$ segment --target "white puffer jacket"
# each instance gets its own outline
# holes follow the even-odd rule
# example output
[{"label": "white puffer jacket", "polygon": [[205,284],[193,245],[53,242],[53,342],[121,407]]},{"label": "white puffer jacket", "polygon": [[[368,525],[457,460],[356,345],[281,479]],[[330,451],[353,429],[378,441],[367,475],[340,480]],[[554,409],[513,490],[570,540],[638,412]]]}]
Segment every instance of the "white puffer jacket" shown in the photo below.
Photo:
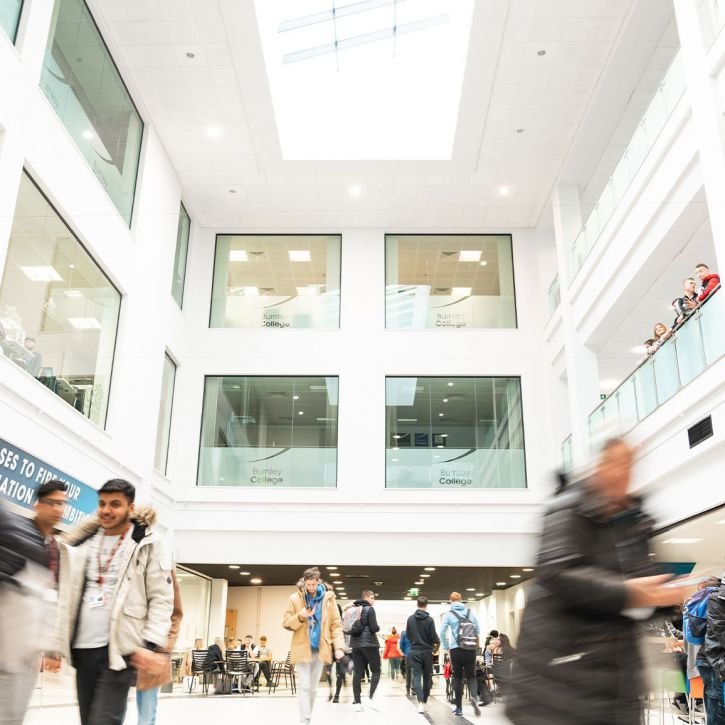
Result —
[{"label": "white puffer jacket", "polygon": [[[109,662],[111,670],[121,670],[128,667],[124,658],[148,643],[164,648],[168,639],[174,600],[170,558],[160,540],[150,527],[157,517],[150,507],[136,511],[132,518],[134,526],[131,536],[132,545],[124,548],[125,554],[110,605]],[[85,585],[86,566],[92,539],[100,527],[97,519],[90,519],[62,539],[66,546],[61,551],[61,557],[56,650],[68,659],[76,629]]]}]

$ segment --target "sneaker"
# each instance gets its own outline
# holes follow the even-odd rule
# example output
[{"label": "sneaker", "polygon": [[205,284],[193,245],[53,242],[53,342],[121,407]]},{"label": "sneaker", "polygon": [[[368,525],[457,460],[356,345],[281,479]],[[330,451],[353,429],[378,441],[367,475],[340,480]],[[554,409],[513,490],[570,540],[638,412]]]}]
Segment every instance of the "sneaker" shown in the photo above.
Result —
[{"label": "sneaker", "polygon": [[357,712],[363,712],[363,707],[361,703],[354,703],[353,705],[353,709]]},{"label": "sneaker", "polygon": [[481,715],[481,711],[478,704],[476,700],[476,698],[472,697],[470,699],[470,703],[474,711],[474,713],[476,717],[480,717]]},{"label": "sneaker", "polygon": [[339,697],[335,696],[332,700],[332,703],[339,703]]},{"label": "sneaker", "polygon": [[457,707],[453,710],[452,714],[455,716],[462,716],[463,714],[462,708]]},{"label": "sneaker", "polygon": [[418,713],[423,715],[426,711],[426,704],[422,702],[418,702]]}]

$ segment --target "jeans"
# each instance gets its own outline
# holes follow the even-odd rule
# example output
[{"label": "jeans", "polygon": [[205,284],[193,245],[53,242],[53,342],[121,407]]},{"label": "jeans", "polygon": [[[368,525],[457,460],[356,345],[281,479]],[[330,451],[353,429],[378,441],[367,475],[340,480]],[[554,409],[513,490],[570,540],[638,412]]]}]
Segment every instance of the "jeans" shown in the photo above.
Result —
[{"label": "jeans", "polygon": [[406,694],[409,694],[411,690],[411,679],[412,675],[411,664],[411,655],[407,655],[405,659],[405,667],[406,689]]},{"label": "jeans", "polygon": [[707,720],[707,725],[725,725],[725,716],[724,691],[723,684],[707,662],[698,658],[696,662],[696,665],[703,680],[704,688],[704,703]]},{"label": "jeans", "polygon": [[122,725],[125,717],[128,693],[136,678],[136,673],[133,667],[118,671],[109,669],[108,646],[97,648],[72,650],[72,663],[76,671],[76,684],[80,717],[82,725]]},{"label": "jeans", "polygon": [[416,695],[418,701],[426,703],[430,694],[432,683],[432,672],[433,668],[432,659],[432,651],[428,650],[424,650],[420,651],[412,650],[409,656],[411,675],[411,683]]},{"label": "jeans", "polygon": [[400,670],[400,658],[389,658],[388,663],[389,661],[389,675],[392,680],[399,674]]},{"label": "jeans", "polygon": [[159,687],[136,692],[136,698],[138,713],[138,725],[155,725],[158,701]]},{"label": "jeans", "polygon": [[356,704],[361,702],[361,682],[367,664],[369,665],[371,673],[370,684],[370,698],[372,699],[378,684],[381,673],[381,662],[379,649],[376,647],[361,647],[352,650],[352,656],[354,665],[353,686],[353,702]]},{"label": "jeans", "polygon": [[258,663],[258,669],[256,673],[255,679],[255,683],[259,683],[260,678],[261,674],[264,674],[266,684],[268,687],[271,683],[271,670],[269,661],[262,661]]},{"label": "jeans", "polygon": [[306,723],[310,721],[319,683],[324,666],[323,662],[313,651],[313,657],[311,661],[303,663],[298,663],[294,666],[297,679],[297,695],[301,723]]},{"label": "jeans", "polygon": [[463,650],[459,646],[450,650],[450,656],[454,683],[455,705],[458,709],[462,707],[463,685],[463,677],[465,676],[468,681],[469,689],[469,694],[472,699],[476,699],[478,693],[476,675],[475,677],[476,655],[475,650]]},{"label": "jeans", "polygon": [[0,718],[0,725],[22,725],[29,704],[38,675],[40,662],[32,664],[27,670],[19,672],[0,672],[0,691],[1,695]]}]

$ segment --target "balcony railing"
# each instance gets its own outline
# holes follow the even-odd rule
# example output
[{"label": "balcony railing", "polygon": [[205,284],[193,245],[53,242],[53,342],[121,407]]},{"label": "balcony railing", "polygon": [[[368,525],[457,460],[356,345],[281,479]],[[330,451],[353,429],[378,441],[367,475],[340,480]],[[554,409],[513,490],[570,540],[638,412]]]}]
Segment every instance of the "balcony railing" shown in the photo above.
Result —
[{"label": "balcony railing", "polygon": [[615,433],[620,434],[625,433],[645,418],[725,354],[725,293],[718,288],[674,333],[653,355],[644,360],[630,376],[603,402],[594,410],[589,419],[590,438],[594,440],[603,434]]},{"label": "balcony railing", "polygon": [[681,55],[679,51],[672,61],[667,71],[628,145],[586,222],[570,248],[568,257],[569,269],[569,282],[573,280],[604,230],[657,139],[662,131],[683,94],[686,86]]},{"label": "balcony railing", "polygon": [[552,281],[548,290],[548,295],[549,317],[551,318],[558,307],[559,307],[561,299],[559,277],[557,274]]}]

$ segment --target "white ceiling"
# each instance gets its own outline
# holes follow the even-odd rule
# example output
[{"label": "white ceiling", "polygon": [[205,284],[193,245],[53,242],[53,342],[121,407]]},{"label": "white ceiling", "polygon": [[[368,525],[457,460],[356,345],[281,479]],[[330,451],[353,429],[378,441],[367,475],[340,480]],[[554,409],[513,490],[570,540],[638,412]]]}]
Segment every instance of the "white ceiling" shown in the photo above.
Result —
[{"label": "white ceiling", "polygon": [[[535,226],[600,80],[630,19],[633,5],[648,0],[477,0],[452,161],[288,162],[282,160],[252,0],[88,0],[145,121],[156,127],[183,184],[185,202],[200,224],[230,230],[334,230],[354,226],[406,229],[442,227],[455,230],[487,227]],[[649,89],[656,75],[659,55],[653,57],[652,78],[643,75]],[[362,193],[354,199],[349,193],[351,185],[358,185]],[[627,69],[640,78],[645,66]],[[218,138],[208,137],[209,126],[218,131]],[[506,197],[499,193],[501,185],[509,188]],[[615,126],[602,132],[609,139]],[[594,168],[581,182],[584,188]]]}]

